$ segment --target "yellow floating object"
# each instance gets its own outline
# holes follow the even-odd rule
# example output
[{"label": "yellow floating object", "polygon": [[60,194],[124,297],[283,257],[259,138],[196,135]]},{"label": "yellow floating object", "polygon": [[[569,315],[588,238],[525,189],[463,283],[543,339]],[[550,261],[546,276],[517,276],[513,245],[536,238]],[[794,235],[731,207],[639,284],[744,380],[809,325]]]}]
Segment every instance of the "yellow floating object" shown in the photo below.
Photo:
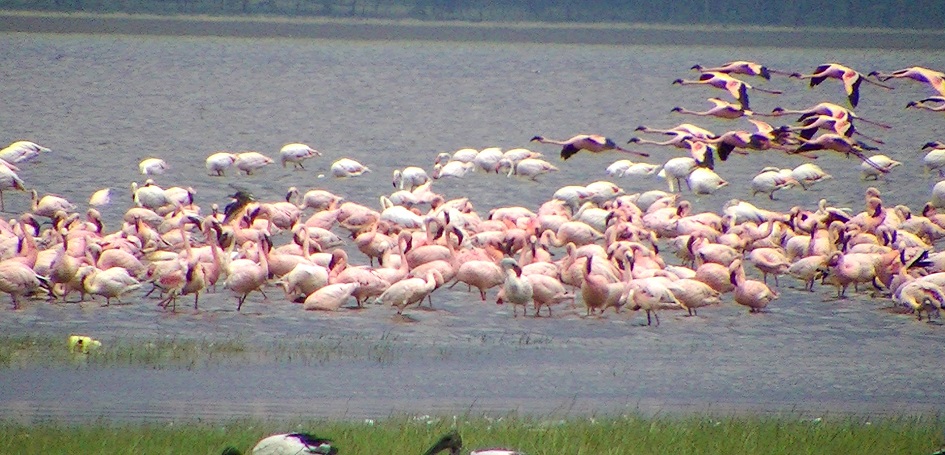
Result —
[{"label": "yellow floating object", "polygon": [[87,353],[101,346],[101,341],[95,340],[88,336],[76,335],[71,335],[68,342],[70,351],[77,353]]}]

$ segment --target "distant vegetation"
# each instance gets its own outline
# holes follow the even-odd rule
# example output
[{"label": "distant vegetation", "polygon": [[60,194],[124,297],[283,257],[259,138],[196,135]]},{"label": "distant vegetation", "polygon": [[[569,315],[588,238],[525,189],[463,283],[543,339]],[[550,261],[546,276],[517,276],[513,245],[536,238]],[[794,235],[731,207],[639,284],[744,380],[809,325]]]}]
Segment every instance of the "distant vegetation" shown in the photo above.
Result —
[{"label": "distant vegetation", "polygon": [[6,0],[0,3],[2,9],[39,11],[151,14],[258,15],[432,20],[627,23],[642,23],[676,25],[698,24],[702,25],[816,27],[873,27],[940,30],[945,21],[945,0],[796,0],[789,2],[781,0],[693,0],[689,1],[639,0],[316,0]]}]

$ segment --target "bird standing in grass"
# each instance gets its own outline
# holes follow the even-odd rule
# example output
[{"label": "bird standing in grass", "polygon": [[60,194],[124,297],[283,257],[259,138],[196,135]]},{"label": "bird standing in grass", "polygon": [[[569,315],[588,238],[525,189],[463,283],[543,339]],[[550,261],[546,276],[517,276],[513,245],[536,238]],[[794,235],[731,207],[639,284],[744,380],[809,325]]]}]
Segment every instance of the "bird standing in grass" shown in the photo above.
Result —
[{"label": "bird standing in grass", "polygon": [[[435,455],[445,450],[449,450],[450,455],[460,455],[462,448],[462,438],[455,430],[445,435],[432,446],[424,455]],[[524,455],[524,453],[508,449],[496,448],[490,449],[482,449],[469,452],[469,455]]]},{"label": "bird standing in grass", "polygon": [[[278,434],[267,437],[261,440],[255,445],[250,453],[254,455],[302,455],[307,454],[334,455],[338,453],[337,447],[333,446],[331,439],[321,438],[309,433],[293,433],[289,434]],[[228,447],[223,450],[222,455],[242,455],[242,452],[233,447]]]}]

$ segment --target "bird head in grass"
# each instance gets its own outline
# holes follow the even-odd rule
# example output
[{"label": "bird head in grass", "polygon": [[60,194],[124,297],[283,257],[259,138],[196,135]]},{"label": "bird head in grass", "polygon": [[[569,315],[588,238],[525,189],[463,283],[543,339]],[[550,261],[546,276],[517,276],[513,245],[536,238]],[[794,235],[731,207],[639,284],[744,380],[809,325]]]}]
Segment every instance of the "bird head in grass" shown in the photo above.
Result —
[{"label": "bird head in grass", "polygon": [[454,430],[446,434],[431,447],[424,455],[434,455],[448,449],[450,450],[450,455],[458,455],[462,447],[462,440],[458,432]]}]

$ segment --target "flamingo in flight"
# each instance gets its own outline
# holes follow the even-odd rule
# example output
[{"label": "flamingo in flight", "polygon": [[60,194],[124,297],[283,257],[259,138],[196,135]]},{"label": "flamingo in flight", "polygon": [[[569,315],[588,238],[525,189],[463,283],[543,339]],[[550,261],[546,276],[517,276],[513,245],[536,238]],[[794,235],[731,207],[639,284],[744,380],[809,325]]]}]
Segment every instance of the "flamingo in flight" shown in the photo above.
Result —
[{"label": "flamingo in flight", "polygon": [[888,173],[889,171],[871,160],[864,153],[863,146],[847,137],[839,134],[830,133],[826,133],[810,140],[806,140],[796,149],[792,153],[800,153],[818,150],[831,150],[846,154],[851,154],[859,158],[866,163],[883,173]]},{"label": "flamingo in flight", "polygon": [[773,70],[756,62],[746,61],[732,61],[716,67],[706,68],[698,64],[692,66],[691,69],[702,72],[715,72],[727,74],[739,74],[751,76],[759,76],[769,81],[772,74],[777,74],[788,75],[793,74],[788,72]]},{"label": "flamingo in flight", "polygon": [[749,109],[749,103],[748,90],[751,89],[770,94],[781,94],[781,91],[765,89],[754,87],[747,83],[721,72],[703,72],[697,80],[675,79],[672,84],[689,85],[703,84],[707,85],[728,91],[740,104],[743,109]]},{"label": "flamingo in flight", "polygon": [[580,134],[565,140],[559,140],[549,139],[542,136],[534,136],[530,141],[542,143],[562,145],[562,149],[559,156],[565,161],[583,149],[593,153],[599,153],[611,150],[634,154],[639,156],[648,157],[649,153],[628,150],[623,148],[618,145],[611,139],[601,135],[591,134]]},{"label": "flamingo in flight", "polygon": [[752,111],[746,109],[741,106],[718,98],[713,97],[707,99],[715,105],[706,111],[693,111],[680,107],[674,107],[670,112],[677,112],[683,114],[702,116],[711,116],[726,119],[736,119],[745,116],[753,115]]},{"label": "flamingo in flight", "polygon": [[878,71],[869,72],[868,76],[873,76],[884,82],[894,78],[905,79],[911,79],[915,81],[929,85],[933,89],[941,95],[945,96],[945,73],[922,67],[911,67],[887,73],[883,73]]},{"label": "flamingo in flight", "polygon": [[916,101],[912,101],[907,104],[906,109],[911,108],[922,109],[937,112],[941,112],[945,111],[945,96],[933,96]]},{"label": "flamingo in flight", "polygon": [[788,114],[801,114],[797,121],[802,121],[809,117],[819,115],[825,115],[840,119],[854,119],[879,127],[886,129],[892,129],[891,125],[878,122],[864,118],[858,115],[851,110],[830,102],[823,102],[806,109],[801,109],[793,110],[780,107],[775,107],[770,114],[759,114],[755,113],[755,115],[777,117]]},{"label": "flamingo in flight", "polygon": [[859,90],[861,83],[865,81],[869,83],[889,90],[893,89],[893,87],[871,80],[865,77],[860,73],[848,67],[835,63],[827,63],[817,67],[812,74],[804,75],[797,73],[792,74],[791,77],[802,79],[810,79],[810,88],[818,85],[828,78],[834,78],[842,81],[850,103],[852,107],[857,107],[859,100]]}]

